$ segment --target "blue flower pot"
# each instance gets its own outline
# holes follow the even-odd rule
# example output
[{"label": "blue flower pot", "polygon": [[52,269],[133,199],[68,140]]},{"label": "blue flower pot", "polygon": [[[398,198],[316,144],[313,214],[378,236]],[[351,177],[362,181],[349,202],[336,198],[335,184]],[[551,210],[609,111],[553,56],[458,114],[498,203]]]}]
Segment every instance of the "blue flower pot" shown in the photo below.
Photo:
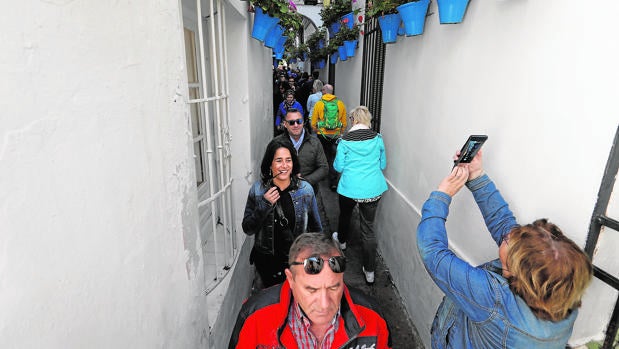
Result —
[{"label": "blue flower pot", "polygon": [[344,41],[344,46],[346,50],[346,55],[349,57],[353,57],[355,54],[355,52],[358,40],[354,40],[350,41]]},{"label": "blue flower pot", "polygon": [[325,67],[326,63],[327,62],[323,59],[317,62],[319,63],[317,65],[318,69],[323,69]]},{"label": "blue flower pot", "polygon": [[441,24],[451,24],[458,23],[462,22],[464,16],[469,2],[469,0],[437,0],[438,4],[439,18]]},{"label": "blue flower pot", "polygon": [[268,32],[265,38],[264,42],[264,46],[271,48],[274,48],[279,40],[279,38],[283,35],[284,31],[284,29],[281,25],[277,24]]},{"label": "blue flower pot", "polygon": [[285,49],[284,45],[287,39],[287,37],[285,36],[280,36],[280,37],[277,43],[273,49],[274,52],[277,53],[281,53],[283,56]]},{"label": "blue flower pot", "polygon": [[399,12],[404,23],[405,32],[407,36],[419,35],[423,33],[426,16],[429,5],[429,0],[420,0],[418,1],[406,3],[397,7],[398,12]]},{"label": "blue flower pot", "polygon": [[324,40],[322,39],[321,38],[318,42],[318,47],[319,49],[324,48],[325,44],[324,45]]},{"label": "blue flower pot", "polygon": [[406,34],[404,26],[404,24],[405,23],[401,22],[399,28],[398,26],[398,30],[397,35],[400,36],[404,36]]},{"label": "blue flower pot", "polygon": [[381,29],[382,35],[383,43],[392,43],[396,42],[397,38],[397,33],[401,18],[399,13],[394,14],[389,14],[381,16],[378,19],[379,25]]},{"label": "blue flower pot", "polygon": [[346,50],[344,46],[340,46],[338,47],[339,59],[342,61],[346,61],[348,57],[347,54]]},{"label": "blue flower pot", "polygon": [[274,52],[275,57],[278,61],[279,60],[283,59],[284,52],[283,51],[281,52]]},{"label": "blue flower pot", "polygon": [[251,37],[263,42],[268,32],[279,22],[279,18],[269,16],[268,14],[264,13],[261,7],[257,6],[255,8],[255,14]]},{"label": "blue flower pot", "polygon": [[335,21],[337,22],[332,23],[329,28],[329,37],[331,38],[335,36],[339,31],[341,27],[341,25],[339,21]]},{"label": "blue flower pot", "polygon": [[335,53],[334,51],[334,53],[330,55],[329,59],[331,64],[335,64],[337,63],[339,54],[337,50]]},{"label": "blue flower pot", "polygon": [[340,21],[344,24],[348,26],[348,28],[352,29],[354,25],[354,16],[353,12],[351,12],[341,17]]}]

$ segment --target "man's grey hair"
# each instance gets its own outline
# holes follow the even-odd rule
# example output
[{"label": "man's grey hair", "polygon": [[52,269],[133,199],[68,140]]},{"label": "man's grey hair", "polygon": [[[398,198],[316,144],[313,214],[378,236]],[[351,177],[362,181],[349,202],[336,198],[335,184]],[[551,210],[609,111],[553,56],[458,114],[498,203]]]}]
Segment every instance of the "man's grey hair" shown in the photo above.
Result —
[{"label": "man's grey hair", "polygon": [[325,84],[322,89],[322,92],[326,94],[333,94],[334,88],[333,90],[333,86],[329,84]]},{"label": "man's grey hair", "polygon": [[316,79],[313,84],[313,89],[317,92],[322,90],[323,86],[323,82],[317,79]]},{"label": "man's grey hair", "polygon": [[296,238],[292,244],[289,253],[289,264],[295,261],[300,253],[306,250],[310,250],[310,255],[330,255],[334,253],[341,255],[343,255],[338,242],[337,242],[325,233],[303,233]]}]

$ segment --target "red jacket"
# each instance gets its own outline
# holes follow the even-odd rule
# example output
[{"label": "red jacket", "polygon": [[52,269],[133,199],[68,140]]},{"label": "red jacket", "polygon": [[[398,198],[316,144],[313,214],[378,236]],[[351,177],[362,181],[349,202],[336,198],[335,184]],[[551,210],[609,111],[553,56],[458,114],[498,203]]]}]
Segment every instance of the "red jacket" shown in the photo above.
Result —
[{"label": "red jacket", "polygon": [[[283,284],[274,286],[249,299],[242,307],[237,319],[229,344],[229,349],[237,348],[242,349],[254,348],[275,349],[285,348],[290,349],[299,348],[287,322],[288,312],[292,298],[289,284],[286,280]],[[332,348],[346,349],[351,348],[366,348],[387,349],[391,348],[391,339],[387,325],[378,310],[377,302],[355,289],[349,289],[345,286],[340,308],[340,324],[334,338]]]}]

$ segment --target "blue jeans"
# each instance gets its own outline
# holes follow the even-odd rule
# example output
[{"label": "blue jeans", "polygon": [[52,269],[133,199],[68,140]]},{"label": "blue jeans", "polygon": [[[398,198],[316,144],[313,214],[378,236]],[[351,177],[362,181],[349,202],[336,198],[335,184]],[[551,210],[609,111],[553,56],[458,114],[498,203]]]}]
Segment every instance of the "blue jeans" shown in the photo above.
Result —
[{"label": "blue jeans", "polygon": [[358,204],[360,216],[360,231],[363,248],[363,253],[362,257],[363,265],[366,271],[375,271],[376,263],[376,253],[377,245],[376,236],[374,228],[374,222],[378,203],[380,199],[372,202],[364,203],[358,203],[354,200],[342,195],[338,195],[340,212],[338,226],[338,239],[341,244],[347,242],[351,218],[354,207]]}]

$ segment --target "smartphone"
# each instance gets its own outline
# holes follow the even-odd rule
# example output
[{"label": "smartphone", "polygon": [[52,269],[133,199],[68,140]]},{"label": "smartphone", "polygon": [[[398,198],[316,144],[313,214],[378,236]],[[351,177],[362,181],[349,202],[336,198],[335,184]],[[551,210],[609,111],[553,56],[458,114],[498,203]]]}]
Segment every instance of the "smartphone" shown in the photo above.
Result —
[{"label": "smartphone", "polygon": [[454,166],[456,166],[460,163],[470,163],[473,159],[486,140],[488,139],[488,135],[471,135],[467,140],[461,149],[460,154],[457,160],[454,160]]}]

